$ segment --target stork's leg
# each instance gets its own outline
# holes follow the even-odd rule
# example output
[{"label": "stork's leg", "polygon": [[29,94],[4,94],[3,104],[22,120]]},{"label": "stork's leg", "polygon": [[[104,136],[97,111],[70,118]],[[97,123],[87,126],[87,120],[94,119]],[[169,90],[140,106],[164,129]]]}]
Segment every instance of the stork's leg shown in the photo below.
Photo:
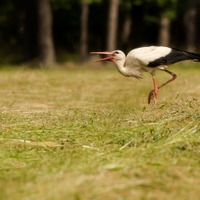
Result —
[{"label": "stork's leg", "polygon": [[[148,96],[148,104],[150,103],[151,99],[154,99],[154,105],[156,105],[156,101],[158,92],[159,89],[171,82],[177,78],[177,75],[172,72],[165,69],[162,70],[164,71],[172,76],[172,78],[158,87],[157,86],[156,84],[155,77],[156,76],[152,75],[154,87],[154,90],[150,91],[150,92]],[[157,87],[157,89],[155,88]]]},{"label": "stork's leg", "polygon": [[154,101],[154,106],[156,106],[158,93],[158,87],[156,81],[155,75],[155,71],[151,73],[153,82],[154,90],[152,90],[149,94],[148,98],[148,102],[149,104],[152,98]]},{"label": "stork's leg", "polygon": [[[153,92],[152,97],[154,102],[154,106],[156,106],[158,94],[158,87],[156,83],[156,79],[154,75],[153,77],[152,75],[153,83],[154,90],[152,90]],[[149,101],[149,103],[150,103],[150,102]]]}]

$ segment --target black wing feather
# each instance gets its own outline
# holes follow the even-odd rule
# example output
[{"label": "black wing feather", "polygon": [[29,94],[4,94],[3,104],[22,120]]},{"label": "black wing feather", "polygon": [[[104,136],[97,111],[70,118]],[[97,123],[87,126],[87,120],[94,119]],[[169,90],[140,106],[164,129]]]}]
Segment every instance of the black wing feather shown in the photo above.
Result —
[{"label": "black wing feather", "polygon": [[200,62],[200,55],[198,54],[185,51],[174,48],[172,48],[171,52],[167,55],[156,60],[149,63],[148,66],[151,67],[156,67],[162,65],[167,65],[174,64],[174,63],[186,60],[193,60],[199,62]]}]

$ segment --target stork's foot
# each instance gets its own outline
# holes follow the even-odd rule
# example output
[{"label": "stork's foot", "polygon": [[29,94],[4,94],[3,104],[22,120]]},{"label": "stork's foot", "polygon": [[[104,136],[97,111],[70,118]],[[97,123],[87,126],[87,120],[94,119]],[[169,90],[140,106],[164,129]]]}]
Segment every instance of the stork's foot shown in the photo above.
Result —
[{"label": "stork's foot", "polygon": [[148,99],[148,104],[150,104],[151,100],[153,100],[155,95],[154,94],[154,90],[153,90],[149,92]]},{"label": "stork's foot", "polygon": [[148,103],[149,105],[152,99],[154,101],[154,105],[156,108],[157,101],[158,89],[154,90],[153,90],[149,92],[148,99]]}]

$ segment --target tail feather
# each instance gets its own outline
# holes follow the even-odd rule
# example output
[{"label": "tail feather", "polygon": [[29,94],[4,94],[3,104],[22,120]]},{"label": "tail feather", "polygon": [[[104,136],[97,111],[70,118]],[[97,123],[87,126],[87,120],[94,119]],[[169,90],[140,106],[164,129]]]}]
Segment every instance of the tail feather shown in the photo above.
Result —
[{"label": "tail feather", "polygon": [[176,51],[177,51],[183,54],[185,59],[183,60],[192,60],[196,62],[200,62],[200,54],[195,53],[182,50],[179,50],[175,48],[172,49]]}]

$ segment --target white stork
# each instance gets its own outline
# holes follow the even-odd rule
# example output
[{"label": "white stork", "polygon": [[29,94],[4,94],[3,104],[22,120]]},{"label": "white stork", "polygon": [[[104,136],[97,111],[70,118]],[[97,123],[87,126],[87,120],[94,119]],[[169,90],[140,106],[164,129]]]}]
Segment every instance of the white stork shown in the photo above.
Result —
[{"label": "white stork", "polygon": [[[167,66],[181,61],[190,60],[200,62],[200,55],[198,54],[185,51],[173,48],[166,47],[160,46],[152,46],[148,47],[144,47],[138,48],[132,50],[126,55],[120,50],[116,50],[109,52],[92,52],[89,54],[103,54],[109,56],[95,61],[97,62],[104,61],[110,61],[114,62],[117,66],[118,71],[123,75],[127,77],[134,77],[138,79],[142,79],[142,72],[149,72],[152,77],[154,89],[149,93],[148,98],[148,102],[149,104],[152,98],[154,100],[154,104],[156,107],[158,92],[158,90],[167,84],[176,79],[177,75],[172,72],[167,70]],[[161,70],[171,75],[172,77],[171,79],[159,86],[157,86],[156,82],[155,73],[157,69]]]}]

